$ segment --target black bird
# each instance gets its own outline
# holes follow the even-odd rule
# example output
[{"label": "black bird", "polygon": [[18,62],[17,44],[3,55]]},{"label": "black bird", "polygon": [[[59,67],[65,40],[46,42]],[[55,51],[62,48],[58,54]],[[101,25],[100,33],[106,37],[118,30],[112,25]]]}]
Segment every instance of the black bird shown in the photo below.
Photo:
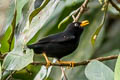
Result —
[{"label": "black bird", "polygon": [[90,23],[86,20],[81,22],[76,22],[70,23],[66,29],[62,32],[56,34],[50,35],[40,40],[36,43],[31,45],[27,45],[28,48],[33,49],[36,54],[41,54],[41,52],[44,56],[46,60],[48,66],[49,64],[50,66],[50,62],[47,57],[47,56],[49,57],[53,57],[58,59],[59,60],[63,57],[73,52],[77,47],[78,46],[80,37],[83,31],[83,27],[87,25],[88,24]]}]

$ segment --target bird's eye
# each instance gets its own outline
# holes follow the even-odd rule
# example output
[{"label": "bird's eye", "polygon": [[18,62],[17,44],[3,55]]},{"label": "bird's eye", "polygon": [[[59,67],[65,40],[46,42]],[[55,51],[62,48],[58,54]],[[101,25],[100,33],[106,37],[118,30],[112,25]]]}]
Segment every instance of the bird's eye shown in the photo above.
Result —
[{"label": "bird's eye", "polygon": [[74,25],[75,27],[79,26],[79,24],[75,23]]}]

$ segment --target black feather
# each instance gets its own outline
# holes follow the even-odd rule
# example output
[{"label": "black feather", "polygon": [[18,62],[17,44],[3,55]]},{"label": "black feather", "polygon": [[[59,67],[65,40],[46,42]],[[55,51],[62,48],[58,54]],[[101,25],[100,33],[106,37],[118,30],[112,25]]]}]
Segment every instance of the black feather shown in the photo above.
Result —
[{"label": "black feather", "polygon": [[83,29],[84,28],[80,27],[80,23],[78,22],[73,22],[75,23],[70,23],[66,29],[64,30],[66,31],[61,32],[56,34],[50,35],[40,40],[36,43],[31,45],[28,45],[27,47],[34,50],[35,53],[40,54],[43,52],[44,52],[46,53],[48,57],[55,57],[59,59],[62,58],[62,57],[67,55],[73,52],[77,47],[79,43],[79,39],[83,31]]}]

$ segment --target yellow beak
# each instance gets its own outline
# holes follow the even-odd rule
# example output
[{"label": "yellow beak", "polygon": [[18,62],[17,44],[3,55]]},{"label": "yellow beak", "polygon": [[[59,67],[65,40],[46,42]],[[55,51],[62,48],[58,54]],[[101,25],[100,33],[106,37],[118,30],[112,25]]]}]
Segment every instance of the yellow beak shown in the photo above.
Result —
[{"label": "yellow beak", "polygon": [[87,20],[85,20],[81,22],[80,26],[83,27],[89,24],[89,21]]}]

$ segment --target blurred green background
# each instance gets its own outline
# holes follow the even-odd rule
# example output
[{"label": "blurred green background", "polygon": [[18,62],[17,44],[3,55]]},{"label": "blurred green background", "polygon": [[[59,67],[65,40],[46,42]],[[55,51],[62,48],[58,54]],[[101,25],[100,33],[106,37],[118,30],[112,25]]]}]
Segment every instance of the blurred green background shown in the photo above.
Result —
[{"label": "blurred green background", "polygon": [[[84,1],[85,0],[58,0],[58,2],[55,0],[20,0],[22,1],[16,0],[8,0],[8,6],[6,3],[7,8],[3,9],[6,11],[2,11],[2,7],[0,7],[0,17],[6,16],[3,19],[3,24],[1,20],[0,21],[1,22],[0,31],[4,30],[0,34],[0,51],[1,55],[5,54],[9,54],[3,62],[1,59],[1,63],[5,63],[4,64],[1,69],[9,69],[7,70],[11,72],[10,68],[4,68],[4,65],[8,66],[14,63],[10,62],[8,65],[7,58],[10,58],[11,62],[12,60],[9,55],[11,55],[10,52],[15,50],[15,51],[20,48],[21,50],[25,49],[22,47],[27,44],[31,44],[36,42],[40,39],[48,35],[63,31],[66,27],[67,25],[73,21],[72,17],[70,15],[69,19],[62,23],[60,28],[58,30],[58,26],[61,21],[67,17],[75,10],[81,6]],[[119,54],[120,44],[120,30],[120,11],[118,11],[109,3],[104,23],[99,33],[94,45],[91,42],[92,37],[95,32],[99,27],[102,22],[104,14],[104,10],[100,10],[105,7],[104,6],[107,0],[89,0],[88,7],[84,13],[82,15],[79,20],[80,21],[85,20],[89,20],[90,24],[86,27],[85,28],[83,33],[80,39],[80,42],[78,48],[71,54],[62,58],[62,60],[69,61],[73,61],[78,62],[99,57],[114,55],[118,55]],[[41,75],[41,76],[45,73],[38,73],[42,66],[38,65],[30,65],[24,66],[21,67],[24,68],[19,70],[16,66],[15,71],[17,68],[18,72],[17,70],[8,80],[36,80],[35,77],[37,75]],[[93,79],[88,79],[85,74],[85,70],[86,66],[79,66],[72,68],[68,69],[66,68],[65,70],[68,80],[91,80]],[[52,67],[52,68],[51,72],[49,76],[46,80],[61,80],[61,71],[60,67]],[[117,60],[110,60],[108,61],[107,61],[102,62],[114,72],[116,61]],[[34,61],[38,61],[43,62],[45,61],[43,57],[40,55],[34,55]],[[116,1],[118,0],[113,0],[116,4],[116,5],[120,7],[120,3]],[[33,17],[31,23],[29,22],[31,17],[30,16],[31,12]],[[7,80],[4,74],[2,74],[3,80]],[[20,60],[19,60],[13,64],[20,63]],[[5,71],[3,70],[0,73],[5,73]],[[12,73],[7,73],[7,76],[11,74]],[[2,0],[1,3],[5,2]],[[19,53],[21,52],[17,52],[15,53]],[[54,60],[52,59],[50,58],[50,60]],[[37,79],[41,80],[43,79]],[[98,79],[101,80],[103,79]]]}]

